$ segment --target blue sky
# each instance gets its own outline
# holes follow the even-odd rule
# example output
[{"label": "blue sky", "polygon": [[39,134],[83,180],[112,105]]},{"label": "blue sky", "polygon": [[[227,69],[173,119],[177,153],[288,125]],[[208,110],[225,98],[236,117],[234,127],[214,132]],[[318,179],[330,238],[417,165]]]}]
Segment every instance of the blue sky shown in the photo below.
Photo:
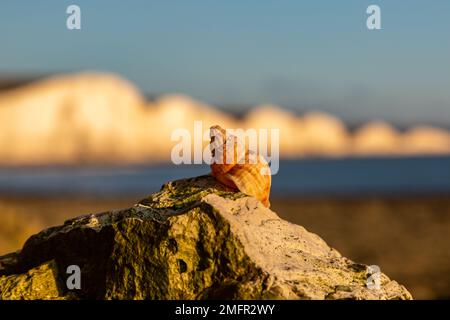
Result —
[{"label": "blue sky", "polygon": [[[181,92],[206,102],[234,108],[262,103],[276,103],[299,111],[318,109],[330,112],[352,122],[381,117],[397,124],[407,124],[423,122],[450,126],[450,0],[416,1],[412,0],[384,1],[347,0],[343,1],[261,1],[99,1],[46,1],[2,0],[0,7],[0,74],[28,74],[62,72],[92,69],[116,72],[131,80],[144,92],[150,94]],[[71,4],[80,5],[82,13],[82,30],[70,31],[66,29],[66,7]],[[382,30],[370,31],[366,28],[366,9],[371,3],[381,6]]]}]

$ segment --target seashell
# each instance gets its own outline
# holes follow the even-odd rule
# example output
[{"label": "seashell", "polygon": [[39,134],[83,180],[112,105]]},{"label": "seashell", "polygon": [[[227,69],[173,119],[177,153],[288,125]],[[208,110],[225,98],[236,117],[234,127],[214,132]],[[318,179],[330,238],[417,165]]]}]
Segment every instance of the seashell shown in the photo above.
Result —
[{"label": "seashell", "polygon": [[[266,207],[270,206],[269,198],[271,182],[270,168],[265,158],[248,149],[247,144],[240,142],[237,137],[226,133],[224,129],[217,125],[210,128],[211,141],[212,161],[210,166],[212,174],[218,181],[229,187],[240,190],[241,192],[254,197],[261,201]],[[232,152],[226,148],[230,146],[233,147],[233,153],[227,155],[227,151]]]}]

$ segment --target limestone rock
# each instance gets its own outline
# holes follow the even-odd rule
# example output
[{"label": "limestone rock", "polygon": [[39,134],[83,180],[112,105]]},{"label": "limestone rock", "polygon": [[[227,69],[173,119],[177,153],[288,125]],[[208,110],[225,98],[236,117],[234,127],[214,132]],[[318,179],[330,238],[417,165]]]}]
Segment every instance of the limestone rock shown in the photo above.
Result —
[{"label": "limestone rock", "polygon": [[[219,184],[210,175],[166,183],[161,190],[128,209],[83,216],[67,221],[63,225],[47,229],[31,237],[20,252],[0,257],[0,299],[266,299],[412,299],[410,293],[402,286],[381,273],[381,289],[368,289],[366,283],[369,275],[367,266],[352,262],[327,245],[320,237],[307,231],[302,227],[283,220],[255,199],[233,191]],[[69,275],[66,271],[69,265],[78,265],[81,271],[81,289],[68,290],[66,282]]]},{"label": "limestone rock", "polygon": [[0,279],[0,298],[7,300],[26,300],[47,299],[45,300],[54,299],[60,299],[62,298],[59,293],[55,261],[51,261],[31,269],[23,274],[5,276]]}]

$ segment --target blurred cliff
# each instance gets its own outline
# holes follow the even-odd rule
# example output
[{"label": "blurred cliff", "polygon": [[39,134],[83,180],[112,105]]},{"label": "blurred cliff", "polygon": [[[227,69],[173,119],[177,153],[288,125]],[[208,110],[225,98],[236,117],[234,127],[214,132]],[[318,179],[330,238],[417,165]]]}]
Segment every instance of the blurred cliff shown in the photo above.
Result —
[{"label": "blurred cliff", "polygon": [[177,128],[184,128],[193,131],[193,120],[202,120],[204,130],[213,124],[220,124],[225,127],[236,128],[280,128],[280,156],[287,158],[314,156],[381,155],[450,154],[450,134],[447,130],[426,126],[417,126],[401,132],[386,122],[376,121],[365,124],[351,132],[342,121],[328,114],[315,111],[299,116],[277,106],[269,105],[257,106],[240,119],[213,107],[180,95],[161,96],[156,101],[147,101],[131,83],[115,75],[99,73],[79,73],[79,74],[55,76],[0,93],[0,165],[70,164],[103,163],[119,164],[168,161],[174,142],[170,140],[172,131]]}]

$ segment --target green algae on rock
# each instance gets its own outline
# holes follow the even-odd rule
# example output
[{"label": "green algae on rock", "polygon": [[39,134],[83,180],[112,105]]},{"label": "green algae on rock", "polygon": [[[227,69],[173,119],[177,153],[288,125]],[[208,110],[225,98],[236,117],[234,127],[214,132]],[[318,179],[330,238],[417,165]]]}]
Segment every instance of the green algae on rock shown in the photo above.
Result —
[{"label": "green algae on rock", "polygon": [[[208,175],[166,183],[161,190],[128,209],[88,215],[66,221],[63,225],[47,229],[31,237],[19,252],[0,257],[0,299],[253,299],[412,299],[410,293],[402,286],[381,273],[381,289],[367,289],[368,269],[365,265],[354,263],[331,248],[318,236],[307,231],[303,227],[284,221],[254,198],[224,187]],[[71,265],[78,265],[81,270],[81,289],[68,290],[66,268]]]}]

